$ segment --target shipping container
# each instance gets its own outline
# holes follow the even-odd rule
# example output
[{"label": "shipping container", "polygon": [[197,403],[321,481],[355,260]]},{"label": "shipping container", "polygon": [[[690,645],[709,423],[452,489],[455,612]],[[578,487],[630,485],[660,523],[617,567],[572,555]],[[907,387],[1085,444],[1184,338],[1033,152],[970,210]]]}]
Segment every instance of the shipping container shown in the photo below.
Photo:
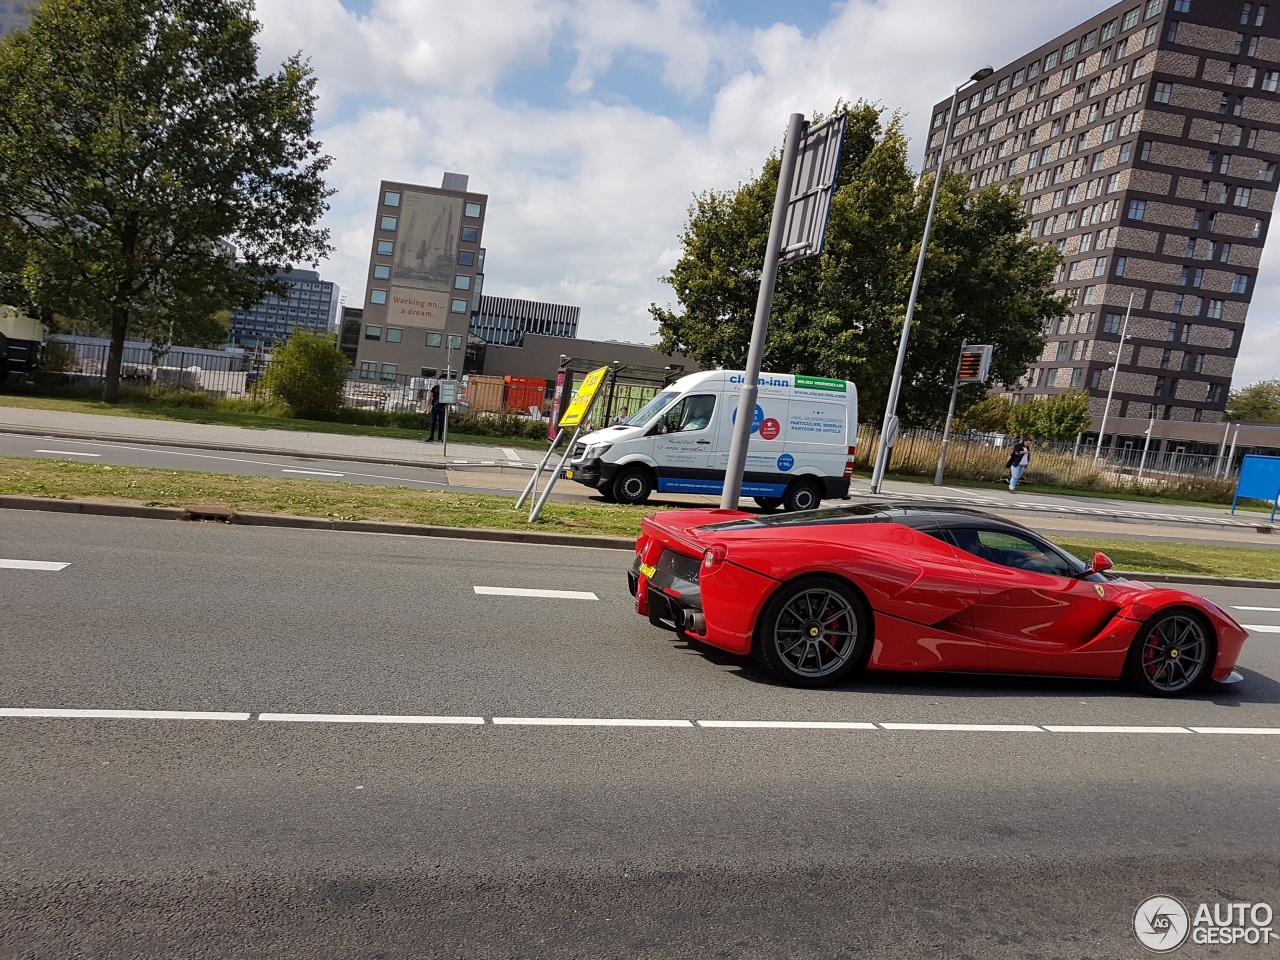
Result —
[{"label": "shipping container", "polygon": [[503,377],[469,375],[465,395],[468,410],[472,412],[502,412],[504,408],[504,397],[506,386]]},{"label": "shipping container", "polygon": [[542,409],[547,380],[538,378],[507,376],[504,379],[506,387],[505,400],[505,407],[508,412],[529,414],[531,408]]}]

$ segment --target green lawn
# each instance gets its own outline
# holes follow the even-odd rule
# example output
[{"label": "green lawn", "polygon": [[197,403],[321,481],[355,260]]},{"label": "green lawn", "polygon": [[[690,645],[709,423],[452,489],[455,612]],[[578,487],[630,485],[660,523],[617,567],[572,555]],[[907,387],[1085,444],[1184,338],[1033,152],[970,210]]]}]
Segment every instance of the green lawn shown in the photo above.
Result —
[{"label": "green lawn", "polygon": [[[78,413],[222,425],[258,429],[275,429],[292,431],[419,440],[423,438],[424,431],[393,427],[370,426],[270,416],[232,411],[194,408],[125,401],[115,404],[78,399],[0,395],[0,406],[53,410]],[[548,443],[536,439],[457,434],[451,431],[449,439],[455,442],[532,449],[544,449]]]},{"label": "green lawn", "polygon": [[[549,502],[538,525],[526,524],[527,511],[514,510],[514,498],[327,482],[128,467],[21,458],[0,458],[0,494],[126,502],[173,507],[217,505],[238,511],[359,520],[395,521],[464,528],[525,529],[588,535],[636,536],[641,517],[654,511],[652,507],[630,507],[593,502],[577,503]],[[1107,554],[1121,570],[1280,580],[1280,549],[1236,548],[1193,544],[1070,537],[1057,541],[1085,560],[1097,549]]]}]

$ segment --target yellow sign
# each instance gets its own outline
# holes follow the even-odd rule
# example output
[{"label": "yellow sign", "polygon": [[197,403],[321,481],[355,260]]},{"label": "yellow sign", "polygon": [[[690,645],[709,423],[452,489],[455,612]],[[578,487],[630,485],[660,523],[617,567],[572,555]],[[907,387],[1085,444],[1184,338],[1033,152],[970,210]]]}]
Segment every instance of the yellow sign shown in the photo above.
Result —
[{"label": "yellow sign", "polygon": [[602,367],[588,373],[574,395],[571,403],[558,423],[560,427],[575,427],[581,424],[598,392],[608,371],[609,367]]}]

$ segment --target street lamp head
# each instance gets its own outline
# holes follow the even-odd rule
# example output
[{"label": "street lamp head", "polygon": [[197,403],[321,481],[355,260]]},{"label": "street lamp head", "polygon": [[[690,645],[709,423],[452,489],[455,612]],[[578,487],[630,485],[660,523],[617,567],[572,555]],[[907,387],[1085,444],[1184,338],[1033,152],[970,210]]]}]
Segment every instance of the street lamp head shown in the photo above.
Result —
[{"label": "street lamp head", "polygon": [[989,65],[985,65],[977,70],[970,78],[973,82],[979,82],[986,79],[991,76],[994,72],[993,68]]}]

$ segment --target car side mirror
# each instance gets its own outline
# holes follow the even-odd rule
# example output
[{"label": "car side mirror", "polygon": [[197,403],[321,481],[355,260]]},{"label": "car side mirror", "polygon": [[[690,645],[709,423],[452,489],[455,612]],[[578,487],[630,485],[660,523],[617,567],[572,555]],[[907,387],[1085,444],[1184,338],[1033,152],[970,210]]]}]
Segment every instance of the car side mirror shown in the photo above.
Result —
[{"label": "car side mirror", "polygon": [[1113,568],[1114,564],[1106,555],[1100,552],[1094,552],[1090,569],[1091,573],[1101,573],[1109,569]]}]

